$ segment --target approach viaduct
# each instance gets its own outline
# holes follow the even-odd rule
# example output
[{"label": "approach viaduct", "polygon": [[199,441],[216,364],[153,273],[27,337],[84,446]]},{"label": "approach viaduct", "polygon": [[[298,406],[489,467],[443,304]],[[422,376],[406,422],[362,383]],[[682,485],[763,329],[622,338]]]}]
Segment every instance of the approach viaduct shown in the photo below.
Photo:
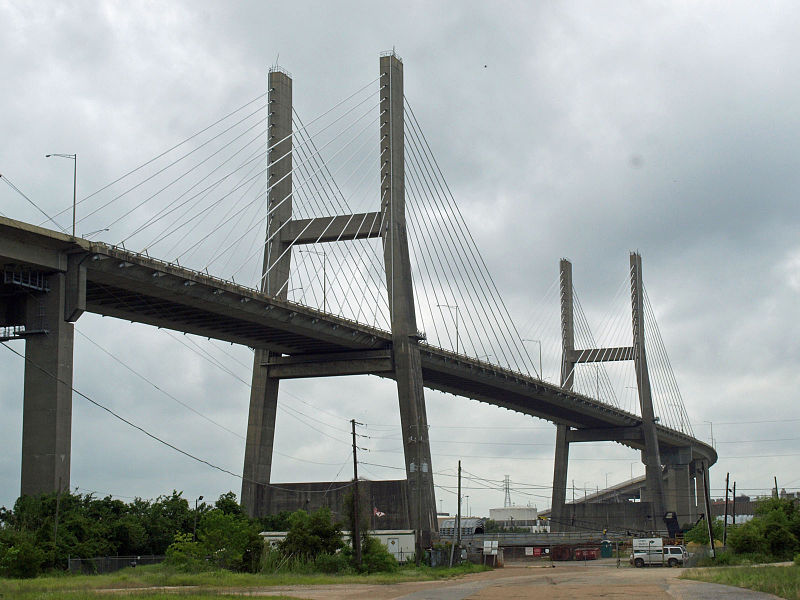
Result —
[{"label": "approach viaduct", "polygon": [[[69,485],[73,323],[85,311],[273,351],[285,355],[268,366],[274,377],[287,378],[366,373],[393,378],[391,333],[273,297],[249,288],[126,250],[0,217],[0,267],[4,271],[0,305],[0,325],[12,329],[7,337],[25,337],[26,351],[22,478],[21,494],[48,492]],[[569,426],[573,442],[612,440],[642,451],[641,418],[596,400],[526,375],[420,342],[424,386]],[[679,432],[656,424],[662,459],[691,451],[690,461],[714,463],[717,457],[713,447]]]}]

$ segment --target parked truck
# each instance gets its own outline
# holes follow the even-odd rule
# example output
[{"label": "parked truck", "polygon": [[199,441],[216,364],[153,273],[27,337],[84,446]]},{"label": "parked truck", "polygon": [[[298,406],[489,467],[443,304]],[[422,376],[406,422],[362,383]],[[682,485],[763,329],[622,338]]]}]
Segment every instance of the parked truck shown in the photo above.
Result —
[{"label": "parked truck", "polygon": [[634,538],[629,563],[638,568],[648,566],[665,566],[672,567],[683,566],[688,558],[688,553],[684,546],[672,545],[664,545],[662,538]]}]

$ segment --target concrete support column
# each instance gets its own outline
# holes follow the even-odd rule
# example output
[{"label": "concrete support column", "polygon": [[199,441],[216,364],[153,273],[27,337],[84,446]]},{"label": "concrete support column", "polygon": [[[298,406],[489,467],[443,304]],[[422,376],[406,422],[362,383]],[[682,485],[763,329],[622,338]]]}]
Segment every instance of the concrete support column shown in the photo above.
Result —
[{"label": "concrete support column", "polygon": [[687,492],[689,500],[689,517],[688,522],[692,523],[692,524],[696,522],[698,518],[698,497],[696,492],[697,486],[697,478],[695,474],[695,470],[691,464],[689,466],[689,483]]},{"label": "concrete support column", "polygon": [[569,443],[566,439],[567,429],[566,425],[557,424],[555,451],[553,485],[551,505],[551,509],[550,532],[561,532],[567,530],[566,517],[566,495],[569,449]]},{"label": "concrete support column", "polygon": [[[574,347],[573,289],[572,282],[572,265],[567,259],[561,259],[560,264],[560,295],[562,347],[561,384],[564,389],[571,389],[574,381],[574,369],[575,363],[568,359],[572,354]],[[552,497],[551,504],[551,532],[565,531],[565,511],[569,448],[567,437],[568,426],[557,423]]]},{"label": "concrete support column", "polygon": [[[290,244],[281,240],[280,231],[283,224],[292,218],[292,80],[286,73],[273,69],[269,74],[269,101],[267,171],[268,197],[268,219],[261,285],[261,292],[283,299],[287,298],[291,259]],[[241,501],[250,516],[263,516],[269,503],[269,488],[279,385],[279,380],[268,376],[268,369],[265,365],[269,362],[270,354],[267,350],[255,349],[254,362],[243,473]]]},{"label": "concrete support column", "polygon": [[49,291],[31,294],[27,299],[25,310],[26,330],[43,330],[47,332],[28,336],[25,345],[25,359],[22,447],[21,495],[32,495],[69,489],[70,480],[73,348],[74,326],[65,320],[65,300],[67,284],[65,274],[57,273],[48,276]]},{"label": "concrete support column", "polygon": [[693,494],[690,495],[690,485],[692,481],[690,470],[690,466],[687,464],[668,465],[665,476],[666,481],[665,498],[665,510],[677,513],[678,523],[681,525],[692,522],[692,518],[693,512],[692,508]]},{"label": "concrete support column", "polygon": [[632,318],[634,359],[642,420],[642,426],[645,448],[641,453],[646,472],[647,497],[642,500],[650,501],[653,507],[653,529],[657,530],[663,528],[664,503],[661,462],[652,401],[652,397],[645,348],[642,266],[641,257],[638,253],[630,253]]},{"label": "concrete support column", "polygon": [[427,545],[432,533],[438,529],[422,375],[405,216],[404,176],[403,65],[397,55],[380,56],[380,99],[381,203],[384,227],[382,233],[397,387],[409,494],[409,505],[412,527],[419,533],[417,545]]},{"label": "concrete support column", "polygon": [[695,520],[706,514],[705,501],[705,469],[704,462],[700,460],[694,460],[690,467],[692,473],[694,477],[696,494],[696,515]]}]

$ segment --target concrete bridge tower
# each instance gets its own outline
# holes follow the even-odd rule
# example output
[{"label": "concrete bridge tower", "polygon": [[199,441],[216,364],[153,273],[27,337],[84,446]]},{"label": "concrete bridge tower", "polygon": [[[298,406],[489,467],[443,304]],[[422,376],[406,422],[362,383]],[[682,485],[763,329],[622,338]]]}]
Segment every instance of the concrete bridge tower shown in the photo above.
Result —
[{"label": "concrete bridge tower", "polygon": [[[317,219],[292,219],[292,81],[288,74],[276,68],[269,73],[268,204],[270,209],[264,258],[263,292],[285,300],[289,281],[291,248],[301,244],[331,242],[354,238],[346,233],[348,223],[372,223],[354,234],[359,238],[382,238],[392,338],[391,369],[397,385],[407,478],[409,517],[412,527],[420,533],[420,544],[426,545],[437,528],[433,480],[419,345],[405,215],[404,154],[403,63],[392,53],[380,57],[380,97],[381,203],[379,212]],[[319,376],[321,361],[326,363],[325,375],[343,375],[374,372],[375,357],[357,353],[341,353],[336,356],[307,355],[287,357],[256,349],[254,364],[241,500],[251,515],[264,515],[269,503],[272,451],[280,376],[274,376],[275,366],[293,361],[293,377]],[[331,364],[343,365],[340,372],[331,372]],[[326,221],[322,229],[319,221]]]}]

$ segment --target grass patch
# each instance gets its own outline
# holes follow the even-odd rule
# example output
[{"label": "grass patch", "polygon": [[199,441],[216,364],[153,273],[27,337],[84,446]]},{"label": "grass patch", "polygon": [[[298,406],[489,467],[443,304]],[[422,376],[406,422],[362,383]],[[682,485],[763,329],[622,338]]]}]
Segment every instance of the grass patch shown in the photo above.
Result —
[{"label": "grass patch", "polygon": [[778,562],[777,558],[761,553],[734,553],[729,551],[725,551],[717,554],[716,558],[712,559],[711,557],[707,556],[700,558],[694,566],[699,567],[739,566],[749,566],[769,563],[774,562]]},{"label": "grass patch", "polygon": [[[341,575],[281,573],[275,574],[259,574],[237,573],[221,570],[192,573],[182,573],[163,565],[156,565],[125,569],[108,575],[71,575],[67,574],[49,575],[27,580],[0,579],[0,597],[31,599],[67,598],[73,600],[98,597],[93,591],[105,589],[155,588],[163,586],[193,588],[182,590],[180,598],[227,598],[224,594],[234,588],[243,589],[276,586],[301,585],[350,584],[366,583],[385,584],[444,579],[492,569],[480,565],[466,564],[454,568],[402,567],[397,572],[366,575],[351,574]],[[175,593],[137,592],[133,595],[125,593],[125,598],[175,598]]]},{"label": "grass patch", "polygon": [[754,567],[741,566],[718,569],[692,569],[684,573],[680,578],[734,586],[767,593],[791,600],[800,600],[800,566],[772,566]]}]

